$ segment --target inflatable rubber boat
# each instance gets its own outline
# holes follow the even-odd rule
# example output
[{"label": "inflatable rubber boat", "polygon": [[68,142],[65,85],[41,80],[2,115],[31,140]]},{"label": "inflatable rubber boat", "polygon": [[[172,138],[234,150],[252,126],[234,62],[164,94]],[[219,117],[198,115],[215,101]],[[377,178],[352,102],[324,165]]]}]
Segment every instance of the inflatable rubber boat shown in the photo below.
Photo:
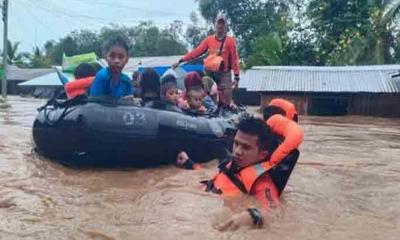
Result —
[{"label": "inflatable rubber boat", "polygon": [[235,130],[235,123],[234,119],[238,114],[224,114],[224,117],[216,116],[193,116],[167,109],[154,108],[137,106],[130,102],[122,100],[79,98],[61,102],[53,100],[41,107],[33,125],[33,137],[36,151],[43,156],[69,166],[84,167],[148,167],[174,163],[178,152],[183,150],[188,152],[192,159],[198,162],[202,162],[222,157],[231,144]]}]

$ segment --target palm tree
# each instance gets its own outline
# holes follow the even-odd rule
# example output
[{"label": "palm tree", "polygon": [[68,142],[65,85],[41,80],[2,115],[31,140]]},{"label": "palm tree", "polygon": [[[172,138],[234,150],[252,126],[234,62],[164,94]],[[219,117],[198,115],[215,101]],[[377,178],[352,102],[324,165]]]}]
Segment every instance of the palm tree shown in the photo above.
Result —
[{"label": "palm tree", "polygon": [[284,55],[283,45],[282,41],[280,37],[277,33],[272,33],[270,34],[264,35],[257,38],[255,42],[255,50],[253,55],[246,59],[246,68],[250,68],[254,66],[269,65],[284,65],[286,62],[285,53]]},{"label": "palm tree", "polygon": [[400,0],[396,0],[386,1],[387,3],[383,0],[374,0],[375,4],[377,4],[378,10],[373,13],[372,16],[373,24],[376,30],[365,36],[354,39],[350,44],[348,51],[344,53],[339,57],[339,61],[344,60],[347,62],[354,63],[383,64],[392,63],[392,58],[390,50],[391,44],[395,41],[396,31],[398,34],[400,30],[398,24],[400,13]]},{"label": "palm tree", "polygon": [[7,61],[9,64],[13,64],[18,61],[20,56],[17,54],[18,50],[18,49],[20,42],[17,42],[13,43],[9,40],[7,40],[7,53],[8,57]]},{"label": "palm tree", "polygon": [[39,47],[36,46],[33,51],[33,53],[30,57],[31,63],[31,67],[34,68],[50,67],[51,66],[51,62],[50,58],[46,57],[46,56]]}]

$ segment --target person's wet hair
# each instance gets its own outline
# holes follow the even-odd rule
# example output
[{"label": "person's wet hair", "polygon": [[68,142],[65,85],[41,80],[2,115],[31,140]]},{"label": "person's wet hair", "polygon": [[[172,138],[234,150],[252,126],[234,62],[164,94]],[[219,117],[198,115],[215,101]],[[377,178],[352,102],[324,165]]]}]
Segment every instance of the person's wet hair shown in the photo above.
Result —
[{"label": "person's wet hair", "polygon": [[195,86],[193,87],[188,91],[187,95],[190,99],[194,94],[204,94],[204,92],[203,88],[202,88],[199,86]]},{"label": "person's wet hair", "polygon": [[143,72],[141,76],[141,82],[142,90],[141,97],[143,98],[146,94],[148,92],[152,92],[156,93],[160,98],[160,77],[159,75],[154,69],[150,68],[146,68]]},{"label": "person's wet hair", "polygon": [[286,112],[281,108],[276,106],[267,106],[263,111],[263,116],[264,120],[267,120],[272,116],[276,114],[279,114],[283,116],[286,116]]},{"label": "person's wet hair", "polygon": [[199,74],[200,78],[203,78],[205,75],[204,71],[195,71]]},{"label": "person's wet hair", "polygon": [[177,84],[177,78],[172,74],[168,74],[161,79],[161,84],[165,84],[169,82],[171,82]]},{"label": "person's wet hair", "polygon": [[192,89],[190,88],[201,86],[199,87],[203,88],[203,84],[200,76],[198,72],[193,71],[186,74],[184,78],[184,84],[186,91],[190,91]]},{"label": "person's wet hair", "polygon": [[131,45],[130,47],[129,41],[126,37],[120,36],[113,36],[103,43],[102,47],[103,55],[105,55],[109,52],[112,47],[117,46],[123,48],[126,52],[128,56]]},{"label": "person's wet hair", "polygon": [[276,137],[272,132],[271,130],[263,120],[256,118],[253,117],[253,116],[249,116],[244,118],[239,122],[237,130],[250,135],[257,136],[258,138],[258,143],[260,150],[266,150],[271,153],[276,147]]},{"label": "person's wet hair", "polygon": [[133,81],[138,80],[138,79],[140,76],[141,75],[139,71],[134,71],[132,75],[132,79]]},{"label": "person's wet hair", "polygon": [[102,69],[104,68],[98,63],[96,62],[91,64],[95,70],[96,72],[96,73]]},{"label": "person's wet hair", "polygon": [[95,76],[97,72],[95,68],[94,68],[92,64],[86,63],[82,63],[78,65],[74,71],[73,76],[74,74],[75,79],[79,79],[89,77]]},{"label": "person's wet hair", "polygon": [[171,74],[169,74],[165,76],[161,79],[161,95],[164,96],[169,89],[174,88],[178,88],[177,84],[177,80],[175,76]]}]

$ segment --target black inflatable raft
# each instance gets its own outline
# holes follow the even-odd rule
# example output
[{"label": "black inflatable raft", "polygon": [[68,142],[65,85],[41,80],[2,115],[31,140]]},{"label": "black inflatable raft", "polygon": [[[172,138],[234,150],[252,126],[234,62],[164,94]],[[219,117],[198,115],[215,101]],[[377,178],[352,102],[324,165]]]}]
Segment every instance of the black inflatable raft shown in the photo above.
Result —
[{"label": "black inflatable raft", "polygon": [[45,157],[59,162],[65,165],[80,167],[146,167],[174,163],[177,153],[182,150],[187,151],[194,161],[201,162],[222,157],[226,149],[230,146],[235,129],[234,116],[226,117],[196,117],[177,112],[136,106],[126,101],[113,101],[102,99],[89,99],[88,98],[62,102],[53,101],[40,108],[33,125],[33,138],[37,152]]}]

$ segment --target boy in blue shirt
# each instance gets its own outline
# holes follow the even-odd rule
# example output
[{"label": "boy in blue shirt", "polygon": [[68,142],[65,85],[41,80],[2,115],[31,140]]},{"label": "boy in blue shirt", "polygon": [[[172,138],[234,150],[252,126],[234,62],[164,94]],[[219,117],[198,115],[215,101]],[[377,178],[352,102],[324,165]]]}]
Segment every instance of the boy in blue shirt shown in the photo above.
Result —
[{"label": "boy in blue shirt", "polygon": [[105,43],[103,49],[105,53],[105,58],[108,64],[108,66],[97,73],[94,81],[91,87],[90,92],[90,96],[107,96],[118,99],[123,97],[126,98],[133,98],[133,89],[130,78],[125,74],[122,73],[122,70],[128,61],[128,55],[129,49],[128,45],[124,39],[118,36],[111,39]]}]

